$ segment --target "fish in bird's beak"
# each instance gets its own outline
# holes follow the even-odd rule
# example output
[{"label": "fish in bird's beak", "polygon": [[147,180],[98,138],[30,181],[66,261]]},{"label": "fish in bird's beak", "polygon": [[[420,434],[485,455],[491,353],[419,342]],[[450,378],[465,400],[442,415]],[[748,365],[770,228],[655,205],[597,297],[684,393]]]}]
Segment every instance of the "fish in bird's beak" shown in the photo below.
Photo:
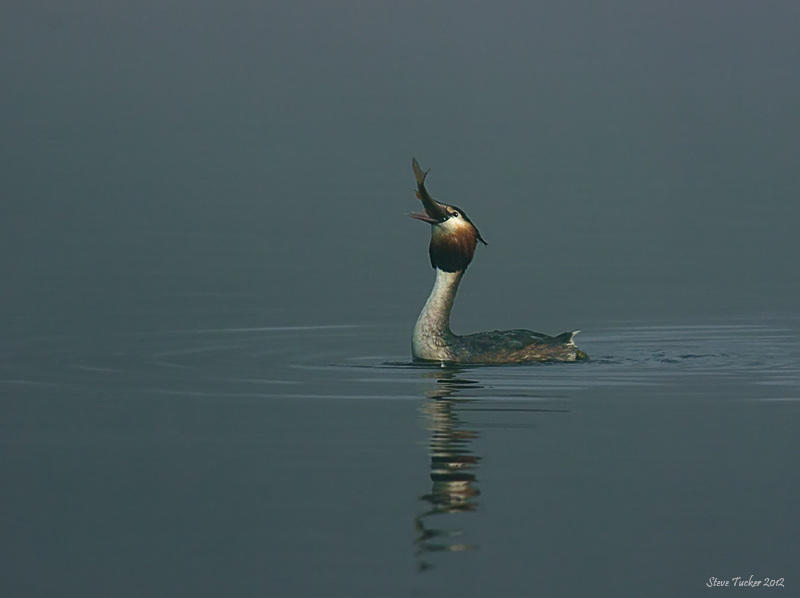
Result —
[{"label": "fish in bird's beak", "polygon": [[418,212],[407,214],[411,217],[431,224],[440,224],[450,217],[447,211],[437,202],[432,198],[425,187],[424,182],[428,172],[421,169],[416,159],[412,158],[412,166],[417,183],[417,190],[416,195],[421,201],[424,207],[425,213],[418,213]]}]

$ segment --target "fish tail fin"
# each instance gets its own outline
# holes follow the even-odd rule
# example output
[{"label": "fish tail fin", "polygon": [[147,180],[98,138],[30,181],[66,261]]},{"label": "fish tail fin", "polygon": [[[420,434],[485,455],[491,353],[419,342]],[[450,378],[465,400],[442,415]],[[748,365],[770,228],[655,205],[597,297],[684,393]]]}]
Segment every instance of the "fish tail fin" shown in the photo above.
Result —
[{"label": "fish tail fin", "polygon": [[423,171],[415,158],[412,158],[412,166],[416,180],[418,185],[424,185],[425,179],[429,171]]}]

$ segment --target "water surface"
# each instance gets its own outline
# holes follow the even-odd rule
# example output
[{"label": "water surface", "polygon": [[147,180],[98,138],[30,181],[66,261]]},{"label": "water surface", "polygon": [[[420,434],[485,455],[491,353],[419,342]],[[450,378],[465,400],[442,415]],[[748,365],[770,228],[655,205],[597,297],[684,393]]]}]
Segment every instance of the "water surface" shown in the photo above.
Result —
[{"label": "water surface", "polygon": [[395,325],[267,326],[137,330],[33,335],[2,343],[4,585],[15,595],[47,595],[68,587],[69,595],[239,594],[363,596],[542,592],[551,595],[580,595],[599,591],[628,595],[700,595],[709,577],[791,577],[798,546],[795,534],[800,479],[793,465],[800,412],[800,328],[796,320],[758,320],[678,325],[612,321],[578,337],[593,359],[584,363],[517,366],[446,367],[417,365],[395,347],[407,344],[408,327]]}]

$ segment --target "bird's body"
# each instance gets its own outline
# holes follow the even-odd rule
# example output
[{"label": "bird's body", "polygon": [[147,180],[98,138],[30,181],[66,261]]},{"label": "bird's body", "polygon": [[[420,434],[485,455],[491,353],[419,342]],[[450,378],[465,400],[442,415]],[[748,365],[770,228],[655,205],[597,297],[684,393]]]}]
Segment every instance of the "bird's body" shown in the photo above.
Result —
[{"label": "bird's body", "polygon": [[588,358],[573,342],[573,336],[578,332],[567,332],[554,337],[527,330],[493,331],[461,336],[453,333],[450,328],[450,314],[460,282],[473,257],[478,241],[486,244],[478,230],[460,208],[437,202],[428,194],[424,184],[427,173],[421,170],[416,160],[412,160],[417,186],[417,195],[424,205],[425,213],[414,213],[410,216],[433,225],[429,250],[431,262],[436,272],[435,284],[414,328],[412,344],[412,356],[418,360],[445,362],[499,364],[551,361],[571,361]]}]

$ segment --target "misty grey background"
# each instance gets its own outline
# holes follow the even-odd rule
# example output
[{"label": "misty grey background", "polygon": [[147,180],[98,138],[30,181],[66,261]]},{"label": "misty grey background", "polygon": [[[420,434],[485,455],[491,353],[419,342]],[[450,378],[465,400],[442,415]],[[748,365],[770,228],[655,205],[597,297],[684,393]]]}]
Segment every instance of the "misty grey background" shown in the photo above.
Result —
[{"label": "misty grey background", "polygon": [[606,317],[664,317],[795,309],[797,296],[798,208],[798,6],[792,2],[426,3],[76,2],[3,3],[0,13],[0,101],[4,312],[28,316],[50,314],[77,316],[151,305],[181,311],[200,293],[242,294],[249,304],[271,307],[270,321],[300,323],[413,321],[430,284],[426,228],[402,216],[416,207],[409,161],[413,154],[429,169],[433,196],[466,209],[491,245],[480,249],[459,299],[454,325],[460,330],[525,326],[555,332]]},{"label": "misty grey background", "polygon": [[[191,595],[347,596],[517,593],[555,595],[695,596],[705,592],[708,577],[784,577],[793,588],[800,478],[796,467],[800,349],[797,300],[800,119],[800,5],[796,2],[361,2],[5,1],[0,6],[0,591],[10,596]],[[455,332],[524,327],[552,334],[580,328],[579,345],[594,358],[582,364],[440,370],[410,364],[410,331],[433,281],[427,255],[429,228],[403,215],[419,207],[413,193],[412,155],[427,169],[433,197],[464,208],[486,237],[463,283],[452,319]],[[426,526],[457,531],[479,550],[428,552],[417,526],[432,491],[431,447],[442,425],[424,411],[438,405],[451,409],[465,452],[476,457],[475,512],[429,517]]]}]

